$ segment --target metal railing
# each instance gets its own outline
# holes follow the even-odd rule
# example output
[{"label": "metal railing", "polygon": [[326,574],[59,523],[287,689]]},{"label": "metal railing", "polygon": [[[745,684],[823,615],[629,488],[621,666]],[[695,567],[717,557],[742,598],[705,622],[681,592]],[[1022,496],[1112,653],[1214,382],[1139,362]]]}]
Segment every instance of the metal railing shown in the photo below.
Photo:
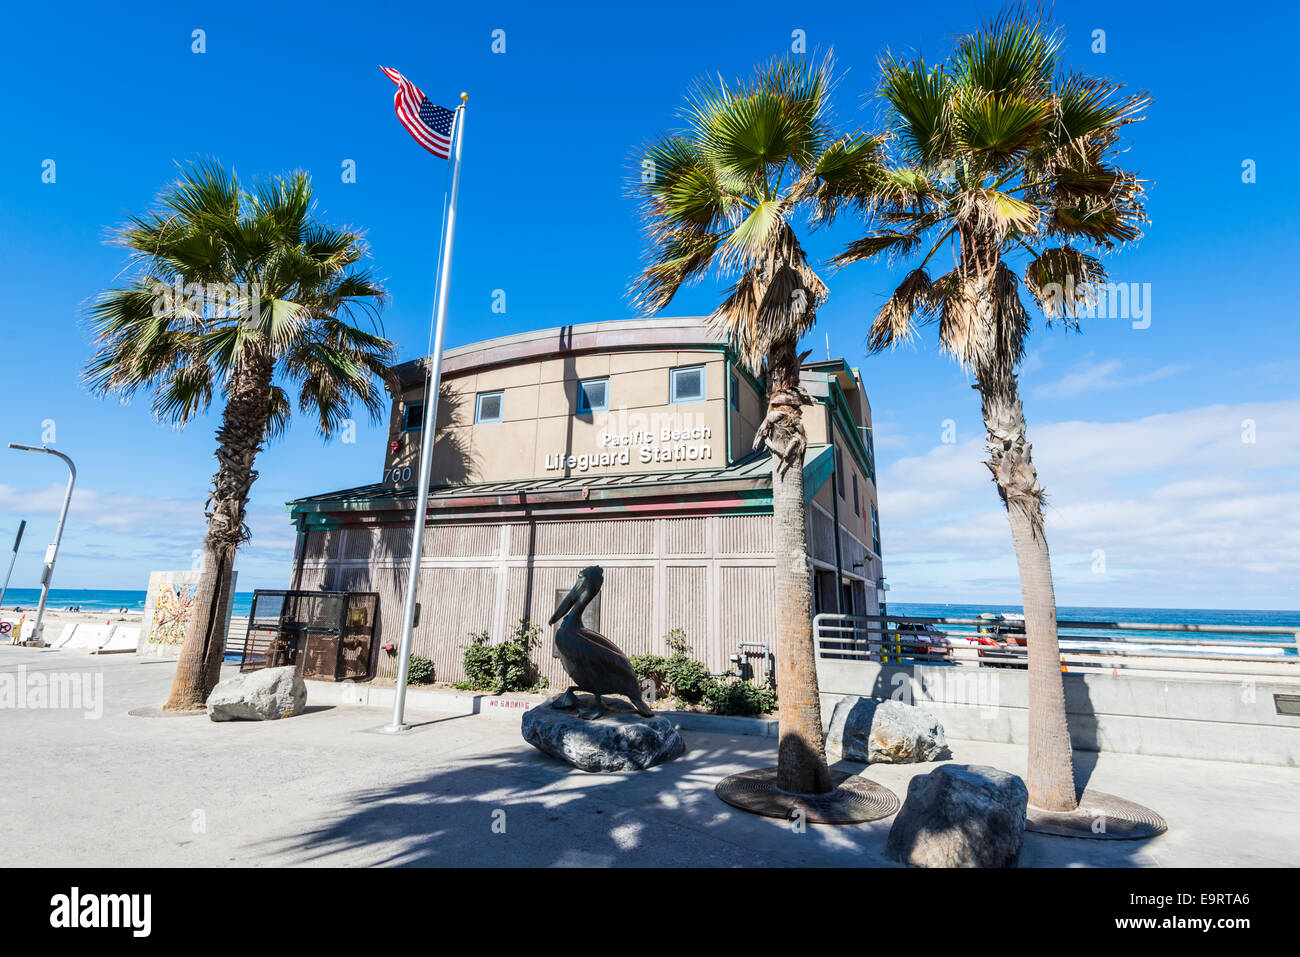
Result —
[{"label": "metal railing", "polygon": [[[1300,677],[1300,627],[1058,620],[1062,668],[1066,671],[1120,672],[1149,671]],[[815,615],[813,629],[819,657],[823,659],[984,667],[1023,668],[1028,664],[1022,621],[995,618],[943,618],[904,616],[856,616],[825,613]]]}]

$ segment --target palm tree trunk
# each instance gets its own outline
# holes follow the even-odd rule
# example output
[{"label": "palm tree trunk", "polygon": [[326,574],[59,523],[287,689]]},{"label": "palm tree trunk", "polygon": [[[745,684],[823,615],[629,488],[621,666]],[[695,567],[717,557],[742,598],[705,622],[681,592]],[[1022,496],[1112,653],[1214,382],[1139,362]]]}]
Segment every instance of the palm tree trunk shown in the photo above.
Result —
[{"label": "palm tree trunk", "polygon": [[793,794],[822,794],[834,790],[826,760],[811,617],[812,598],[807,548],[803,474],[804,446],[801,406],[807,401],[800,391],[796,345],[792,340],[770,356],[769,412],[764,427],[769,446],[773,451],[773,538],[777,616],[776,680],[779,704],[778,789]]},{"label": "palm tree trunk", "polygon": [[222,419],[222,426],[217,430],[219,471],[214,475],[201,575],[195,593],[192,614],[182,646],[170,694],[164,710],[183,711],[203,708],[209,694],[219,680],[226,634],[225,612],[230,599],[234,562],[239,544],[248,537],[244,522],[249,493],[258,473],[252,469],[264,436],[268,415],[272,365],[268,359],[256,358],[235,373]]},{"label": "palm tree trunk", "polygon": [[1007,511],[1020,575],[1028,655],[1029,723],[1027,786],[1030,804],[1049,810],[1071,810],[1077,807],[1060,659],[1055,600],[1048,547],[1043,524],[1043,494],[1032,459],[1026,424],[1014,374],[983,379],[979,382],[990,457],[987,462]]}]

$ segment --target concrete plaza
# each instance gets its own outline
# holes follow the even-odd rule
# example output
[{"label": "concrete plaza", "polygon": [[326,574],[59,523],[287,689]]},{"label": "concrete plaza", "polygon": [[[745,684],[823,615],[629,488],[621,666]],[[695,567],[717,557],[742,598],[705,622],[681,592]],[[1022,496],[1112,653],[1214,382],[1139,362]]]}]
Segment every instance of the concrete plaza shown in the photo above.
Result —
[{"label": "concrete plaza", "polygon": [[[881,857],[891,819],[850,827],[810,826],[800,833],[785,822],[749,816],[718,801],[712,789],[726,773],[775,763],[775,738],[684,731],[689,752],[675,762],[645,772],[595,775],[568,768],[538,753],[520,738],[517,715],[409,713],[414,729],[398,737],[381,733],[390,715],[382,709],[309,704],[308,714],[276,722],[211,723],[206,717],[144,717],[128,714],[163,702],[175,667],[166,662],[0,646],[0,675],[22,675],[28,687],[49,687],[56,672],[101,688],[103,697],[77,708],[53,708],[30,692],[20,708],[10,699],[0,711],[0,758],[7,784],[0,792],[0,866],[150,866],[419,865],[442,866],[894,866]],[[1091,787],[1146,804],[1168,819],[1169,833],[1147,842],[1086,841],[1027,834],[1021,866],[1289,866],[1300,858],[1300,769],[1131,755],[1078,753],[1075,761]],[[1025,773],[1023,747],[953,740],[954,760]],[[872,766],[867,774],[904,797],[909,778],[933,766]]]}]

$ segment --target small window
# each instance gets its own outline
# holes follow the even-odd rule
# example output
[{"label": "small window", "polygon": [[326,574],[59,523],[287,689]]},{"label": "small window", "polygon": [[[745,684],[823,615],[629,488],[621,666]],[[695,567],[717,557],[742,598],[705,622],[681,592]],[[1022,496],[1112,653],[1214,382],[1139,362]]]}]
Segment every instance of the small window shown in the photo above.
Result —
[{"label": "small window", "polygon": [[844,481],[843,456],[837,445],[834,449],[834,454],[836,469],[836,481],[839,497],[842,499],[846,498],[847,492]]},{"label": "small window", "polygon": [[852,482],[853,500],[853,509],[855,516],[861,514],[859,492],[856,472],[851,475]]},{"label": "small window", "polygon": [[422,430],[425,412],[425,403],[409,403],[405,406],[402,424],[402,431],[406,432]]},{"label": "small window", "polygon": [[730,408],[735,411],[740,411],[739,386],[739,382],[737,377],[734,373],[729,375],[730,395]]},{"label": "small window", "polygon": [[671,370],[670,388],[670,402],[675,403],[691,402],[703,400],[705,396],[705,369],[703,365],[678,368]]},{"label": "small window", "polygon": [[870,505],[873,542],[873,549],[878,556],[880,553],[880,534],[878,512],[874,504]]},{"label": "small window", "polygon": [[580,381],[578,389],[578,413],[587,413],[609,410],[609,382],[608,378]]},{"label": "small window", "polygon": [[493,392],[481,393],[477,395],[475,420],[475,424],[497,423],[502,421],[503,390]]}]

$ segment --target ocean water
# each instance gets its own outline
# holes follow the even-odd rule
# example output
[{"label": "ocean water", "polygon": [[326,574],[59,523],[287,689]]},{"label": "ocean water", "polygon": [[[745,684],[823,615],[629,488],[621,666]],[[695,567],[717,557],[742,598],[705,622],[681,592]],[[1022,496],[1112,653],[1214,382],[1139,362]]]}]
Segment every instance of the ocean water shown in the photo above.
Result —
[{"label": "ocean water", "polygon": [[[1292,628],[1300,633],[1300,611],[1275,610],[1163,609],[1157,608],[1058,606],[1059,633],[1062,638],[1075,640],[1071,647],[1083,649],[1081,642],[1096,638],[1099,633],[1092,629],[1069,629],[1069,622],[1119,622],[1139,624],[1192,624],[1249,627],[1263,626]],[[1142,638],[1193,639],[1229,644],[1234,641],[1277,642],[1279,649],[1259,648],[1251,650],[1250,654],[1295,656],[1298,652],[1296,635],[1215,633],[1211,635],[1137,630],[1125,630],[1122,635],[1125,641],[1141,645]],[[931,618],[975,618],[982,613],[1023,613],[1020,605],[927,604],[887,602],[887,611],[897,615]],[[1179,649],[1163,646],[1162,653],[1178,653]],[[963,626],[953,626],[957,632],[964,631]]]},{"label": "ocean water", "polygon": [[[1058,606],[1058,619],[1082,621],[1149,623],[1180,623],[1187,624],[1300,627],[1300,611],[1274,610],[1172,609],[1160,608],[1062,606]],[[1012,605],[935,604],[887,602],[887,611],[905,616],[974,618],[981,613],[1023,613],[1022,606]]]},{"label": "ocean water", "polygon": [[[51,588],[46,607],[51,610],[63,610],[71,606],[80,606],[83,611],[97,611],[112,612],[125,607],[128,611],[143,612],[147,593],[143,590],[100,590]],[[10,608],[19,607],[34,610],[39,602],[40,590],[35,588],[11,588],[5,593],[4,606]],[[251,611],[253,592],[236,592],[233,602],[232,615],[246,617]]]},{"label": "ocean water", "polygon": [[[1143,623],[1186,623],[1223,625],[1300,627],[1300,611],[1272,610],[1171,609],[1156,608],[1059,606],[1058,616],[1065,620],[1116,621]],[[132,611],[143,611],[146,594],[143,590],[98,590],[53,588],[50,592],[47,607],[60,610],[78,604],[85,611],[113,611],[122,607]],[[1022,613],[1020,605],[937,604],[889,602],[886,606],[891,613],[907,616],[928,617],[975,617],[984,612],[999,613]],[[39,588],[10,588],[5,595],[5,607],[35,608],[39,599]],[[233,604],[233,615],[246,617],[251,609],[253,592],[236,592]]]}]

